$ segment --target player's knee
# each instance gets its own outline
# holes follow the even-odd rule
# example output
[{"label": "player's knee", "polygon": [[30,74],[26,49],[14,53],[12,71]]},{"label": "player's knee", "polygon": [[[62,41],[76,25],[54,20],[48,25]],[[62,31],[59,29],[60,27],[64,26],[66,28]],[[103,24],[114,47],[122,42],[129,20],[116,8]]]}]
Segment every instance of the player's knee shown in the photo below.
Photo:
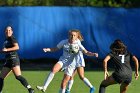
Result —
[{"label": "player's knee", "polygon": [[17,80],[21,80],[23,78],[20,74],[19,76],[15,76],[15,77]]},{"label": "player's knee", "polygon": [[100,87],[105,87],[103,88],[107,87],[103,82],[102,84],[101,82]]},{"label": "player's knee", "polygon": [[60,70],[57,68],[53,68],[51,72],[55,74],[56,73]]},{"label": "player's knee", "polygon": [[74,77],[70,77],[70,80],[74,80]]}]

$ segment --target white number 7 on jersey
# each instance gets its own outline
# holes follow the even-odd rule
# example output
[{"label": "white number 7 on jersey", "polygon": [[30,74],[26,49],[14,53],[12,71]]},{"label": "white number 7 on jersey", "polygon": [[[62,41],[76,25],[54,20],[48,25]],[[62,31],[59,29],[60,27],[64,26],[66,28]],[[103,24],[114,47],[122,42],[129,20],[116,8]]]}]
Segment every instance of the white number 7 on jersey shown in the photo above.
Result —
[{"label": "white number 7 on jersey", "polygon": [[118,55],[121,56],[121,62],[124,63],[125,63],[124,60],[125,55]]}]

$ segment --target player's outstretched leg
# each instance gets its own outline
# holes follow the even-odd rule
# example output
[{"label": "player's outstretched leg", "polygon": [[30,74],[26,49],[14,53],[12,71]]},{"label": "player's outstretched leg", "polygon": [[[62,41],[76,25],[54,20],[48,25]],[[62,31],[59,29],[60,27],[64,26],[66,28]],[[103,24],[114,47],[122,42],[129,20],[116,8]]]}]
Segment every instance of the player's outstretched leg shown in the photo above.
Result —
[{"label": "player's outstretched leg", "polygon": [[[62,67],[62,66],[58,61],[54,66],[52,70],[47,77],[45,81],[43,86],[37,86],[37,89],[42,91],[45,92],[45,91],[53,79],[56,72],[57,74],[58,70],[59,72]],[[62,62],[62,64],[63,64],[63,63]]]},{"label": "player's outstretched leg", "polygon": [[23,76],[19,75],[20,76],[16,76],[16,79],[20,81],[23,86],[28,89],[29,93],[34,93],[34,89],[32,89],[30,85],[29,85],[27,81]]},{"label": "player's outstretched leg", "polygon": [[43,91],[41,92],[45,92],[48,86],[53,79],[55,74],[52,72],[50,72],[44,83],[44,86],[38,86],[36,87],[37,89]]}]

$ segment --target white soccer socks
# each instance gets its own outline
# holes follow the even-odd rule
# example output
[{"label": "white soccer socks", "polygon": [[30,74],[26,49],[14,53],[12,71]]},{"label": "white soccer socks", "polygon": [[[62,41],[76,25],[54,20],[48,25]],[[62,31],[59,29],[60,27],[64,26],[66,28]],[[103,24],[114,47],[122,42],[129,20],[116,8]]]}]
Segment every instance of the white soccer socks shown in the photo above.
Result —
[{"label": "white soccer socks", "polygon": [[68,81],[67,90],[70,91],[73,85],[74,80],[70,80]]},{"label": "white soccer socks", "polygon": [[89,80],[88,79],[84,77],[84,79],[83,80],[86,85],[91,88],[93,87]]},{"label": "white soccer socks", "polygon": [[48,86],[54,77],[54,73],[50,72],[44,83],[44,89],[46,90]]}]

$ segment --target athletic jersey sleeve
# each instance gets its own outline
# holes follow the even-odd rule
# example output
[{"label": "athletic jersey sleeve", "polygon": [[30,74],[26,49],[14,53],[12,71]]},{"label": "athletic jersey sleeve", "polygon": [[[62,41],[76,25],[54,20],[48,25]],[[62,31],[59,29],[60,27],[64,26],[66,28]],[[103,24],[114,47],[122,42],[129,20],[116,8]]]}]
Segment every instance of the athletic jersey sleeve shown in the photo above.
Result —
[{"label": "athletic jersey sleeve", "polygon": [[134,57],[133,53],[128,52],[130,55],[130,60],[132,60],[133,55]]},{"label": "athletic jersey sleeve", "polygon": [[80,43],[82,42],[78,42],[79,48],[81,51],[85,50],[85,47]]},{"label": "athletic jersey sleeve", "polygon": [[57,45],[57,48],[61,49],[66,42],[66,40],[64,40],[60,41]]},{"label": "athletic jersey sleeve", "polygon": [[113,57],[113,53],[111,52],[106,55],[110,56],[112,58]]}]

